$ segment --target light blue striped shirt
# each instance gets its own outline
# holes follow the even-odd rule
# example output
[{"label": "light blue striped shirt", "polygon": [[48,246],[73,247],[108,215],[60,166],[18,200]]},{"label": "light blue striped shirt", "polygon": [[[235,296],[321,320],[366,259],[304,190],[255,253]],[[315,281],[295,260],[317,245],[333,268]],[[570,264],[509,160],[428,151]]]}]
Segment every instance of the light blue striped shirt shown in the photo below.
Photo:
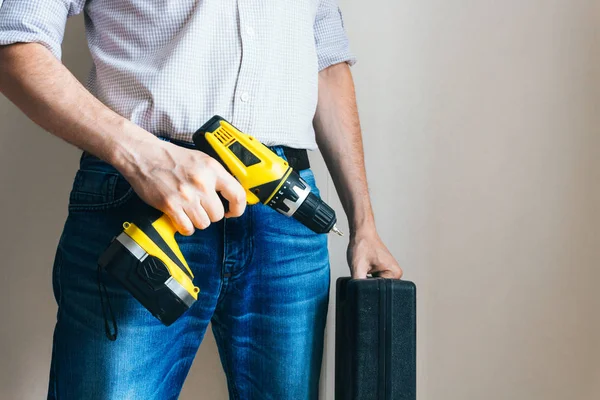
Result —
[{"label": "light blue striped shirt", "polygon": [[251,134],[266,144],[312,149],[316,147],[312,123],[317,103],[318,71],[338,62],[354,64],[355,58],[350,51],[339,8],[335,0],[0,0],[0,45],[22,42],[39,42],[60,58],[62,41],[67,17],[84,12],[86,31],[93,64],[87,87],[99,99],[110,108],[154,134],[189,141],[193,133],[214,114],[219,114],[247,133]]}]

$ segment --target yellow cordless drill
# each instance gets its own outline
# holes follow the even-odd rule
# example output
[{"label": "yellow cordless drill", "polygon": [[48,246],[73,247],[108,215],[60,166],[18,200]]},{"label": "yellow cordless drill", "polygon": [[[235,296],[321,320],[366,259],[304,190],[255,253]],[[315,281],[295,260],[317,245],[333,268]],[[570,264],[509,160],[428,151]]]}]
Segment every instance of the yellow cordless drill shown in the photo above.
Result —
[{"label": "yellow cordless drill", "polygon": [[[149,215],[137,216],[133,222],[124,222],[124,231],[115,238],[99,259],[99,269],[104,269],[120,282],[156,317],[165,325],[170,325],[182,315],[198,298],[199,288],[193,284],[193,275],[174,238],[176,230],[168,216],[153,210]],[[312,192],[310,187],[286,161],[256,139],[240,131],[220,116],[214,116],[192,136],[196,148],[219,160],[240,183],[246,191],[248,205],[262,203],[287,216],[292,216],[316,233],[341,232],[335,227],[336,217],[334,210]]]}]

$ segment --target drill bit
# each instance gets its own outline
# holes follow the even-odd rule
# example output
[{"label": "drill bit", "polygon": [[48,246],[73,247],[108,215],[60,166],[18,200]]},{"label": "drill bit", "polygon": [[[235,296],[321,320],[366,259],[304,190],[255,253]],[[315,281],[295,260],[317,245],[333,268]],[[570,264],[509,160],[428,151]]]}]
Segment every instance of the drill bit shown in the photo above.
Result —
[{"label": "drill bit", "polygon": [[331,230],[333,232],[340,236],[344,236],[344,233],[338,229],[336,225],[334,225]]}]

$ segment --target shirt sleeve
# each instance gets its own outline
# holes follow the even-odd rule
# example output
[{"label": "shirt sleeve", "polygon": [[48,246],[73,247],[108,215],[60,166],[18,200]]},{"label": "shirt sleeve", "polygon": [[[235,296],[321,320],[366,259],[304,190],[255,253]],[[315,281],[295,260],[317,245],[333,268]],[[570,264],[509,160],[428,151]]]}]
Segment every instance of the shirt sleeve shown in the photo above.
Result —
[{"label": "shirt sleeve", "polygon": [[7,45],[17,43],[29,43],[34,42],[42,44],[50,50],[57,58],[61,58],[61,48],[67,17],[81,13],[86,0],[0,0],[0,45]]},{"label": "shirt sleeve", "polygon": [[349,42],[344,28],[342,14],[336,0],[319,0],[314,27],[315,40],[318,60],[319,71],[337,63],[346,62],[351,66],[355,64],[357,60],[355,56],[351,53],[349,46]]}]

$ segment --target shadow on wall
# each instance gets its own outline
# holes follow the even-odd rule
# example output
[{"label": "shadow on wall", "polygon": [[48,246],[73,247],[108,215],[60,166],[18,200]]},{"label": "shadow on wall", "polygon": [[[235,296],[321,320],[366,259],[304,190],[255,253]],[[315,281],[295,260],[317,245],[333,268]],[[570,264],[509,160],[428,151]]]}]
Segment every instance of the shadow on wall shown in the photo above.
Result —
[{"label": "shadow on wall", "polygon": [[[45,132],[34,124],[4,97],[0,95],[0,208],[4,211],[3,220],[5,228],[0,235],[0,253],[4,257],[3,278],[0,282],[0,294],[3,306],[2,323],[0,327],[0,399],[22,399],[45,398],[47,389],[53,331],[56,313],[56,305],[52,292],[51,280],[52,264],[56,247],[67,213],[68,196],[79,159],[80,151]],[[199,388],[212,399],[227,398],[225,382],[220,366],[213,338],[209,332],[197,358],[203,361],[194,365],[181,398],[195,398]],[[92,62],[87,47],[82,17],[75,17],[68,22],[63,49],[63,62],[80,81],[85,82]]]}]

